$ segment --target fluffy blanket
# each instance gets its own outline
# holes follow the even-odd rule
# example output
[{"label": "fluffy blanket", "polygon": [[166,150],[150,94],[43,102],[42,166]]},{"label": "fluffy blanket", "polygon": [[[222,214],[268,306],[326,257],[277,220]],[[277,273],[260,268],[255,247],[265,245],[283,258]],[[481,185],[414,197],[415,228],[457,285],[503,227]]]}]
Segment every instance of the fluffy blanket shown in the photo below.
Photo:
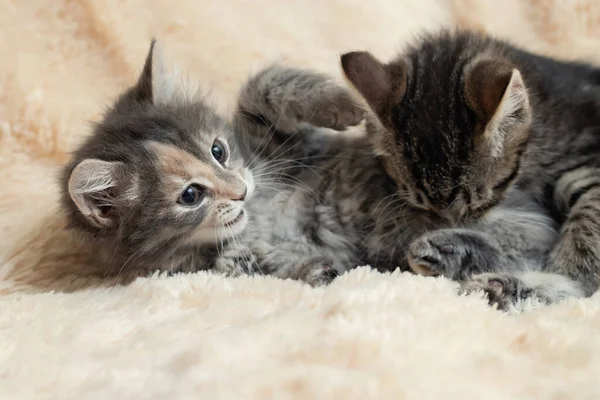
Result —
[{"label": "fluffy blanket", "polygon": [[312,289],[299,283],[263,277],[230,279],[204,274],[142,279],[121,287],[89,268],[89,253],[66,228],[57,206],[56,172],[74,146],[89,130],[89,125],[117,93],[133,82],[139,72],[151,35],[163,40],[168,58],[209,89],[222,111],[229,111],[240,84],[251,72],[275,60],[339,74],[338,57],[341,52],[366,48],[386,60],[417,32],[456,24],[493,32],[539,52],[570,58],[597,59],[600,46],[600,7],[595,0],[502,1],[466,0],[292,0],[286,1],[200,0],[79,0],[0,0],[0,399],[162,399],[167,398],[404,399],[596,399],[600,398],[600,296],[546,307],[528,303],[523,314],[504,314],[488,307],[482,296],[457,297],[453,282],[404,274],[380,274],[361,267],[341,277],[328,288]]}]

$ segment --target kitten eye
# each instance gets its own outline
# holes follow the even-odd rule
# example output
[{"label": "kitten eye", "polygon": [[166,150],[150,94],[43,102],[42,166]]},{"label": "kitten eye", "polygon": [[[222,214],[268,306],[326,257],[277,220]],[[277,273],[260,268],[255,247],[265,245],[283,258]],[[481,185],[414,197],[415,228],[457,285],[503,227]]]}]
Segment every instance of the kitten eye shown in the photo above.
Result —
[{"label": "kitten eye", "polygon": [[178,200],[178,204],[179,203],[186,206],[193,206],[198,204],[202,200],[203,196],[202,190],[197,184],[192,184],[185,189],[181,194]]},{"label": "kitten eye", "polygon": [[222,163],[226,160],[226,152],[225,147],[219,140],[215,140],[211,148],[211,153],[214,158],[217,162]]}]

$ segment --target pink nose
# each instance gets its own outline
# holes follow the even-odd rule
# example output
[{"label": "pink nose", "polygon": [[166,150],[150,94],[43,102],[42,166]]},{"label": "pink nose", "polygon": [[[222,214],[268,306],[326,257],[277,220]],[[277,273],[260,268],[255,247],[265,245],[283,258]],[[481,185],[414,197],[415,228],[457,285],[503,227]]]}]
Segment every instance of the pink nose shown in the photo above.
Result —
[{"label": "pink nose", "polygon": [[232,200],[240,201],[244,201],[247,194],[247,188],[245,188],[243,194],[242,193],[241,197],[240,197]]}]

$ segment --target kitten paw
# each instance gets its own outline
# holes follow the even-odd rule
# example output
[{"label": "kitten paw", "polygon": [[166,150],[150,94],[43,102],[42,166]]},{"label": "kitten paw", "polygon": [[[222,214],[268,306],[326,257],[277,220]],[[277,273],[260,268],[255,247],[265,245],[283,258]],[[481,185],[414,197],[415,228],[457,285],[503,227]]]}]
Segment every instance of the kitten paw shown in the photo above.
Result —
[{"label": "kitten paw", "polygon": [[490,305],[496,305],[499,310],[505,311],[512,307],[520,300],[526,299],[534,294],[533,290],[525,286],[523,282],[514,276],[503,274],[484,273],[472,277],[461,283],[460,294],[468,294],[477,291],[483,291],[487,298]]},{"label": "kitten paw", "polygon": [[246,251],[242,252],[225,250],[223,256],[216,258],[212,271],[218,273],[231,277],[235,277],[245,275],[253,275],[261,272],[255,257],[252,253]]},{"label": "kitten paw", "polygon": [[365,118],[365,112],[348,91],[343,88],[331,88],[331,96],[323,101],[323,103],[317,106],[312,116],[306,121],[311,124],[320,127],[330,128],[339,131],[343,131],[349,127],[358,125]]},{"label": "kitten paw", "polygon": [[313,257],[299,264],[296,268],[295,272],[291,278],[293,279],[302,281],[314,287],[329,285],[339,274],[337,270],[333,266],[333,262],[330,260],[323,257]]},{"label": "kitten paw", "polygon": [[450,230],[439,230],[424,235],[413,242],[409,248],[407,255],[408,261],[411,268],[415,273],[426,276],[437,276],[441,275],[451,279],[458,279],[463,275],[470,274],[474,269],[469,267],[466,262],[466,257],[468,254],[468,249],[463,246],[461,240]]},{"label": "kitten paw", "polygon": [[495,242],[493,238],[481,232],[468,229],[458,228],[454,229],[443,229],[426,233],[412,243],[407,253],[407,259],[412,270],[416,273],[428,276],[436,276],[441,275],[453,280],[463,280],[476,273],[491,271],[497,266],[506,262],[503,251]]}]

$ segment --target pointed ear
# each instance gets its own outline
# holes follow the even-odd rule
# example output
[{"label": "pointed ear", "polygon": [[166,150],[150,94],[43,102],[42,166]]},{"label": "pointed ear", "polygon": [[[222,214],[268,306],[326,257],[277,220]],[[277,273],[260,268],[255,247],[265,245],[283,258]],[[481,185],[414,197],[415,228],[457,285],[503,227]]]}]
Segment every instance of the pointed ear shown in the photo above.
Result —
[{"label": "pointed ear", "polygon": [[142,72],[134,89],[136,100],[141,101],[149,101],[155,104],[164,104],[169,102],[172,98],[174,91],[174,76],[168,72],[164,65],[162,49],[159,43],[153,38]]},{"label": "pointed ear", "polygon": [[404,68],[399,64],[393,66],[394,70],[379,61],[371,53],[362,51],[363,52],[353,52],[347,53],[341,56],[341,62],[342,68],[347,78],[364,98],[374,112],[379,114],[385,113],[390,105],[390,101],[399,101],[404,92]]},{"label": "pointed ear", "polygon": [[83,216],[93,225],[98,228],[107,228],[115,225],[118,216],[117,203],[117,198],[125,193],[125,165],[120,162],[110,162],[94,159],[86,159],[77,165],[71,173],[68,183],[68,191],[71,198]]},{"label": "pointed ear", "polygon": [[496,156],[500,155],[507,142],[518,143],[526,141],[529,131],[529,124],[531,123],[532,113],[526,88],[519,70],[507,63],[495,61],[479,61],[467,74],[465,81],[465,94],[467,102],[470,107],[485,126],[483,133],[491,147],[492,153]]}]

